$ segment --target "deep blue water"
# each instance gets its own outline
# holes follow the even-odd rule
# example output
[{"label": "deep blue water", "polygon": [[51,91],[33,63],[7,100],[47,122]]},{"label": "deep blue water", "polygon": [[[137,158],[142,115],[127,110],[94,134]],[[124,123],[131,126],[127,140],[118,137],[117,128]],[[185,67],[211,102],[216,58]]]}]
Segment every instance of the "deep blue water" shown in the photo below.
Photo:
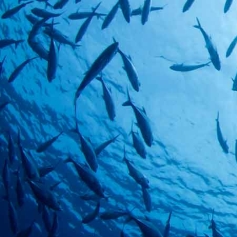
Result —
[{"label": "deep blue water", "polygon": [[[26,180],[17,143],[18,129],[20,130],[21,142],[24,151],[31,154],[38,167],[56,164],[61,161],[54,171],[42,178],[42,184],[49,187],[57,181],[63,181],[53,192],[60,202],[62,210],[57,212],[59,223],[58,236],[119,236],[126,218],[104,221],[98,217],[89,224],[81,224],[82,219],[95,208],[97,202],[80,200],[80,195],[90,192],[88,188],[81,180],[72,164],[62,162],[70,155],[76,162],[86,163],[78,136],[69,130],[75,128],[74,99],[77,88],[95,60],[103,50],[113,43],[113,37],[119,44],[119,49],[131,58],[141,85],[138,93],[133,89],[124,70],[121,57],[118,52],[103,70],[103,78],[110,90],[115,106],[116,115],[114,121],[110,120],[106,109],[101,82],[94,80],[85,88],[76,102],[78,125],[81,133],[95,147],[119,134],[118,139],[101,152],[98,158],[98,169],[96,174],[103,185],[108,199],[100,199],[100,213],[109,210],[121,208],[131,210],[134,216],[150,220],[163,233],[170,211],[172,211],[170,236],[179,236],[194,235],[196,230],[198,236],[213,235],[209,228],[213,210],[218,231],[225,237],[236,236],[237,190],[237,166],[235,158],[235,142],[237,134],[237,92],[232,90],[232,79],[236,75],[237,49],[233,50],[232,54],[226,59],[226,51],[232,41],[237,34],[236,21],[237,4],[234,0],[227,14],[223,12],[225,1],[205,0],[195,1],[187,12],[182,12],[185,1],[177,1],[153,0],[152,6],[163,7],[163,10],[151,12],[145,25],[141,25],[141,16],[131,16],[130,24],[126,22],[120,8],[111,23],[105,30],[100,29],[105,17],[93,18],[78,47],[55,43],[59,48],[57,75],[50,83],[47,79],[47,60],[36,58],[26,65],[15,80],[9,84],[8,79],[15,68],[27,59],[38,56],[31,48],[26,40],[33,26],[26,18],[33,8],[45,8],[45,4],[37,1],[28,4],[13,16],[6,19],[1,19],[1,39],[25,40],[17,46],[11,45],[0,50],[0,62],[6,55],[0,82],[0,104],[9,100],[8,105],[0,111],[1,131],[0,140],[1,148],[0,170],[3,170],[5,160],[8,159],[8,132],[12,136],[17,159],[10,166],[10,199],[16,210],[20,230],[26,228],[34,219],[35,223],[31,236],[48,236],[37,208],[36,200]],[[132,108],[121,106],[127,99],[127,89],[136,106],[145,109],[152,131],[154,139],[151,147],[146,145],[146,159],[141,158],[132,145],[131,127],[141,135]],[[74,42],[77,32],[85,20],[68,20],[69,14],[78,11],[91,11],[99,2],[95,0],[88,1],[84,0],[76,4],[74,0],[70,0],[63,9],[55,10],[48,6],[45,10],[62,13],[62,15],[54,18],[55,29],[59,30]],[[211,61],[201,32],[193,27],[197,23],[196,16],[218,50],[222,69],[216,70],[212,64],[190,72],[178,72],[169,68],[173,63],[194,65]],[[129,174],[124,158],[124,145],[126,150],[126,157],[148,178],[150,187],[148,191],[152,201],[151,212],[147,211],[144,204],[141,188]],[[11,231],[9,220],[8,201],[0,199],[0,237],[16,236]],[[16,177],[13,173],[19,168],[27,199],[22,207],[18,206],[15,193]],[[218,111],[221,130],[229,148],[228,155],[224,152],[217,139],[216,119]],[[139,229],[132,220],[125,225],[124,232],[126,236],[142,236]],[[36,153],[37,147],[63,130],[62,135],[42,153]],[[97,12],[107,14],[117,1],[102,0]],[[40,29],[37,39],[48,51],[50,47],[50,38]],[[17,0],[5,0],[0,3],[1,15],[8,9],[18,5]],[[143,0],[130,0],[131,10],[143,5]],[[0,196],[5,196],[5,189],[1,178]],[[50,5],[54,5],[57,1],[49,0]]]}]

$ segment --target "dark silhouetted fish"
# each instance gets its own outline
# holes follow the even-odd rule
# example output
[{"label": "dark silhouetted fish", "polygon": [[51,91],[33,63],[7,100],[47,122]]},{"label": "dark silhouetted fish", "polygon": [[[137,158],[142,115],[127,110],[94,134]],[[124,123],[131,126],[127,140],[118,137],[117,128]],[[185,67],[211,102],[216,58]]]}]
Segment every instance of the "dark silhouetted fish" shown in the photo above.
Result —
[{"label": "dark silhouetted fish", "polygon": [[126,163],[127,167],[129,171],[129,175],[138,183],[136,184],[140,184],[140,185],[145,188],[149,188],[149,180],[138,170],[133,166],[135,165],[132,165],[130,161],[126,158],[125,149],[124,150],[124,160]]},{"label": "dark silhouetted fish", "polygon": [[49,17],[50,18],[59,16],[64,12],[59,13],[55,13],[47,11],[43,9],[37,8],[33,8],[31,11],[32,13],[39,17],[45,18]]},{"label": "dark silhouetted fish", "polygon": [[8,163],[8,159],[5,159],[5,160],[2,172],[2,176],[3,184],[5,189],[6,195],[5,194],[4,199],[9,200],[9,193],[10,185],[9,187],[10,183],[10,172]]},{"label": "dark silhouetted fish", "polygon": [[50,213],[47,207],[48,206],[43,205],[42,210],[42,218],[45,228],[47,232],[51,232],[50,231],[52,225],[51,222],[51,218]]},{"label": "dark silhouetted fish", "polygon": [[30,2],[23,3],[13,8],[8,10],[4,13],[2,14],[1,18],[4,19],[9,18],[11,17],[19,11],[24,7],[29,4],[33,2],[34,1],[28,1]]},{"label": "dark silhouetted fish", "polygon": [[219,122],[219,111],[217,117],[216,121],[217,137],[220,145],[225,153],[228,153],[229,146],[228,148],[227,142],[228,141],[224,140],[221,130]]},{"label": "dark silhouetted fish", "polygon": [[237,91],[237,73],[234,79],[232,77],[233,84],[232,89],[233,91]]},{"label": "dark silhouetted fish", "polygon": [[3,71],[3,65],[5,61],[6,57],[5,55],[3,59],[0,63],[0,77],[2,75]]},{"label": "dark silhouetted fish", "polygon": [[151,210],[152,203],[151,202],[151,197],[147,189],[147,188],[142,187],[142,191],[144,203],[147,211],[150,212]]},{"label": "dark silhouetted fish", "polygon": [[56,9],[61,9],[70,1],[68,0],[59,0],[54,4],[53,8]]},{"label": "dark silhouetted fish", "polygon": [[84,183],[95,193],[99,196],[101,197],[105,197],[104,192],[104,190],[101,184],[96,176],[96,174],[86,166],[85,165],[76,163],[70,156],[69,158],[64,161],[67,162],[72,162],[74,165],[76,169],[78,174]]},{"label": "dark silhouetted fish", "polygon": [[95,150],[96,155],[98,156],[107,146],[116,141],[116,140],[120,134],[117,135],[111,139],[108,140],[99,145]]},{"label": "dark silhouetted fish", "polygon": [[145,0],[144,3],[142,10],[141,18],[141,22],[143,26],[148,20],[148,19],[150,12],[152,1],[153,0]]},{"label": "dark silhouetted fish", "polygon": [[61,132],[57,135],[48,140],[40,145],[38,147],[36,150],[39,154],[40,153],[44,151],[56,141],[63,132],[63,131]]},{"label": "dark silhouetted fish", "polygon": [[91,14],[92,14],[98,18],[103,17],[101,16],[106,16],[106,14],[93,12],[82,12],[76,11],[78,12],[72,13],[68,16],[69,19],[74,20],[78,20],[87,18],[91,16]]},{"label": "dark silhouetted fish", "polygon": [[92,222],[98,215],[99,213],[100,206],[100,202],[98,202],[96,206],[95,210],[92,211],[92,212],[88,214],[82,219],[82,223],[85,224]]},{"label": "dark silhouetted fish", "polygon": [[122,11],[123,15],[125,19],[128,23],[130,22],[131,10],[129,0],[119,0],[120,7]]},{"label": "dark silhouetted fish", "polygon": [[224,7],[224,13],[226,13],[230,8],[232,4],[233,0],[226,0]]},{"label": "dark silhouetted fish", "polygon": [[33,228],[33,227],[35,223],[35,221],[33,221],[30,225],[30,226],[24,229],[17,233],[16,237],[29,237],[31,235]]},{"label": "dark silhouetted fish", "polygon": [[0,111],[4,109],[10,102],[7,101],[2,103],[0,105]]},{"label": "dark silhouetted fish", "polygon": [[170,221],[172,213],[172,210],[170,213],[167,221],[166,224],[164,231],[164,233],[163,237],[169,237],[170,227]]},{"label": "dark silhouetted fish", "polygon": [[60,211],[61,209],[58,200],[57,200],[55,195],[53,194],[51,190],[46,187],[42,184],[34,182],[35,181],[28,180],[28,182],[37,200],[38,201],[52,209],[56,211]]},{"label": "dark silhouetted fish", "polygon": [[11,201],[8,201],[8,214],[10,225],[11,230],[13,234],[17,234],[18,230],[18,226],[19,226],[17,214],[16,210]]},{"label": "dark silhouetted fish", "polygon": [[126,72],[130,82],[134,90],[138,92],[139,91],[140,83],[138,79],[137,71],[136,70],[130,58],[124,54],[121,50],[118,50],[118,51],[122,58],[124,66],[124,69]]},{"label": "dark silhouetted fish", "polygon": [[171,69],[175,71],[179,71],[184,72],[192,71],[206,66],[210,66],[208,65],[212,62],[209,61],[209,62],[203,64],[193,65],[176,64],[171,65],[170,68]]},{"label": "dark silhouetted fish", "polygon": [[[138,7],[137,9],[132,10],[131,15],[131,16],[135,16],[143,14],[142,13],[142,7]],[[155,11],[162,10],[165,8],[163,7],[155,7],[151,6],[150,11],[150,12]]]},{"label": "dark silhouetted fish", "polygon": [[187,0],[183,7],[183,12],[184,12],[188,11],[190,7],[191,7],[195,0]]},{"label": "dark silhouetted fish", "polygon": [[53,217],[53,221],[52,226],[48,234],[48,237],[56,237],[58,236],[59,228],[58,216],[56,212],[54,212]]},{"label": "dark silhouetted fish", "polygon": [[15,48],[17,48],[17,47],[20,43],[24,42],[24,40],[20,40],[8,39],[3,39],[5,40],[0,40],[0,48],[3,48],[13,44],[15,44]]},{"label": "dark silhouetted fish", "polygon": [[[82,200],[87,201],[93,201],[97,202],[102,198],[104,198],[100,196],[99,197],[96,193],[92,192],[88,192],[90,193],[86,193],[79,196]],[[106,199],[108,199],[108,197],[104,197]]]},{"label": "dark silhouetted fish", "polygon": [[82,92],[89,83],[103,70],[112,59],[115,55],[117,53],[119,44],[118,42],[114,42],[114,43],[108,46],[98,57],[94,62],[90,68],[87,72],[81,83],[78,88],[76,92],[74,101],[76,104],[77,97],[78,99]]},{"label": "dark silhouetted fish", "polygon": [[115,109],[115,105],[113,100],[112,97],[111,92],[108,88],[103,79],[102,76],[96,78],[102,83],[103,91],[103,96],[105,103],[107,112],[109,116],[110,120],[112,120],[113,121],[116,115]]},{"label": "dark silhouetted fish", "polygon": [[17,201],[19,206],[22,207],[25,202],[25,197],[26,199],[24,187],[20,176],[20,170],[21,166],[19,166],[17,171],[17,175],[16,190]]},{"label": "dark silhouetted fish", "polygon": [[114,18],[119,8],[119,0],[112,8],[108,14],[106,16],[102,24],[102,29],[103,29],[107,28]]},{"label": "dark silhouetted fish", "polygon": [[131,106],[133,110],[139,127],[142,134],[144,140],[149,147],[152,145],[153,139],[152,131],[150,125],[149,120],[144,110],[140,109],[134,105],[130,98],[129,92],[127,90],[128,99],[129,100],[125,102],[124,101],[123,106]]},{"label": "dark silhouetted fish", "polygon": [[10,164],[14,164],[12,163],[16,160],[15,147],[14,149],[14,144],[13,140],[11,136],[11,134],[9,131],[8,136],[8,156]]},{"label": "dark silhouetted fish", "polygon": [[[216,224],[213,218],[213,212],[212,214],[212,218],[211,223],[209,227],[210,230],[211,228],[212,232],[212,236],[215,237],[223,237],[223,235],[221,235],[219,231],[217,229]],[[213,211],[214,213],[214,210]]]},{"label": "dark silhouetted fish", "polygon": [[234,47],[235,48],[237,41],[237,35],[232,41],[229,46],[226,53],[226,57],[229,57],[233,51]]},{"label": "dark silhouetted fish", "polygon": [[131,130],[130,134],[132,134],[133,145],[136,151],[142,158],[146,159],[146,149],[144,144],[138,132],[134,132],[133,129],[133,124]]},{"label": "dark silhouetted fish", "polygon": [[80,28],[77,34],[75,39],[75,43],[76,43],[82,40],[82,38],[87,30],[87,28],[88,28],[91,21],[94,15],[94,14],[99,7],[101,3],[102,2],[98,3],[96,7],[94,8],[92,13],[83,23]]},{"label": "dark silhouetted fish", "polygon": [[26,60],[18,66],[16,68],[12,73],[10,76],[8,80],[9,83],[14,81],[26,65],[33,60],[39,57],[34,57]]},{"label": "dark silhouetted fish", "polygon": [[201,25],[198,19],[199,18],[195,18],[197,19],[197,23],[199,24],[195,25],[194,26],[194,27],[200,30],[204,38],[206,45],[206,47],[209,53],[210,57],[211,60],[213,64],[217,71],[218,69],[218,72],[221,68],[221,65],[218,53],[216,48],[213,44],[211,39],[204,30]]},{"label": "dark silhouetted fish", "polygon": [[129,215],[128,211],[126,210],[114,210],[112,211],[106,211],[100,214],[100,218],[103,220],[106,220],[117,219],[124,216]]},{"label": "dark silhouetted fish", "polygon": [[56,165],[52,166],[52,165],[39,168],[38,170],[39,170],[40,177],[44,177],[51,172],[54,171],[57,166],[61,161],[59,161]]}]

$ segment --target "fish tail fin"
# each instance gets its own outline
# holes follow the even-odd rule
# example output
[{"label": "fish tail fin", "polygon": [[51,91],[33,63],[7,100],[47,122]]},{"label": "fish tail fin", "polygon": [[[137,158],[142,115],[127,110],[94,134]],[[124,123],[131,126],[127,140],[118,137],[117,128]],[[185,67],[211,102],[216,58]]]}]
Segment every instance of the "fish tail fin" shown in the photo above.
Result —
[{"label": "fish tail fin", "polygon": [[[95,7],[92,7],[92,13],[95,13],[96,11],[99,7],[101,3],[100,1]],[[98,17],[98,16],[97,15],[97,17]]]},{"label": "fish tail fin", "polygon": [[200,22],[198,18],[196,16],[197,24],[197,25],[192,26],[196,28],[198,29],[201,29],[202,28]]},{"label": "fish tail fin", "polygon": [[127,94],[128,100],[121,105],[125,106],[131,106],[132,104],[129,92],[128,87],[127,90]]},{"label": "fish tail fin", "polygon": [[216,121],[218,122],[219,120],[219,112],[218,110]]}]

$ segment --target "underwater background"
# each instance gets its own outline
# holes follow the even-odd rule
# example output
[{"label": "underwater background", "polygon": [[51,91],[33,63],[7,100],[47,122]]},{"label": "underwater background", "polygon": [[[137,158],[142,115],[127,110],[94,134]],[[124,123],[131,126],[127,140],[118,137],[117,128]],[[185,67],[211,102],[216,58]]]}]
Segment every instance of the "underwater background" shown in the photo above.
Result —
[{"label": "underwater background", "polygon": [[[196,236],[212,235],[212,231],[209,227],[213,217],[221,236],[236,236],[237,196],[237,167],[235,155],[235,141],[237,137],[237,92],[232,88],[237,68],[237,49],[227,58],[226,52],[230,44],[237,34],[237,2],[233,1],[229,10],[224,14],[225,1],[205,0],[194,1],[188,10],[183,12],[185,1],[177,1],[153,0],[151,5],[162,9],[151,11],[146,24],[141,24],[141,15],[131,16],[129,24],[125,19],[122,11],[119,6],[115,17],[106,29],[101,29],[104,19],[117,1],[103,0],[96,11],[102,13],[102,16],[94,16],[78,45],[71,46],[54,42],[58,51],[58,59],[56,75],[52,82],[47,79],[48,62],[40,57],[33,59],[24,67],[14,81],[9,82],[10,74],[25,60],[38,56],[29,45],[29,35],[33,25],[27,20],[26,15],[31,14],[34,7],[61,14],[54,18],[54,28],[60,31],[74,42],[78,31],[86,19],[72,20],[67,16],[75,12],[91,12],[100,1],[79,1],[69,0],[62,9],[54,9],[46,5],[44,1],[32,1],[10,17],[1,20],[1,40],[7,39],[22,40],[15,48],[14,44],[0,49],[0,60],[4,60],[0,83],[0,104],[8,103],[0,109],[0,149],[1,153],[0,166],[2,173],[0,193],[5,196],[4,172],[9,153],[9,133],[13,141],[13,148],[16,153],[14,162],[8,164],[9,188],[9,196],[0,200],[0,237],[17,236],[12,232],[9,202],[13,205],[17,214],[18,231],[26,228],[34,221],[31,235],[21,236],[120,236],[122,228],[124,236],[142,236],[141,231],[134,221],[128,221],[126,216],[111,220],[102,220],[98,214],[94,220],[87,224],[82,224],[82,219],[94,210],[98,202],[81,200],[80,196],[91,191],[78,175],[74,165],[65,161],[69,155],[77,162],[83,164],[87,163],[77,134],[71,130],[75,128],[75,114],[79,131],[93,147],[97,147],[103,142],[118,136],[115,140],[98,155],[98,167],[96,174],[104,188],[106,198],[101,198],[99,213],[109,210],[129,209],[136,217],[148,220],[152,223],[163,233],[170,213],[172,211],[169,236]],[[40,185],[50,186],[57,182],[61,183],[52,191],[60,203],[61,210],[57,211],[58,223],[57,235],[49,235],[42,220],[42,213],[37,206],[39,201],[32,192],[22,164],[19,149],[19,135],[21,145],[25,153],[34,160],[37,167],[55,166],[54,170],[40,179]],[[110,119],[106,109],[101,81],[93,79],[75,101],[75,92],[96,59],[114,40],[119,43],[119,50],[102,70],[102,76],[113,98],[116,113],[114,119]],[[153,139],[151,147],[145,143],[132,107],[126,107],[122,104],[128,100],[128,93],[136,106],[146,115],[151,128]],[[128,160],[150,181],[148,190],[151,201],[151,210],[146,206],[141,186],[129,173],[124,157],[124,148]],[[210,62],[210,57],[201,31],[192,26],[197,25],[197,17],[218,51],[221,64],[219,71]],[[122,51],[134,66],[140,83],[139,91],[134,90],[123,67],[124,63],[121,57]],[[138,133],[144,144],[146,152],[145,159],[138,154],[133,144],[131,129]],[[21,208],[17,203],[16,184],[19,174],[24,187],[25,201]],[[181,64],[188,65],[209,64],[195,70],[186,72],[171,70],[170,65]],[[52,40],[44,31],[43,26],[37,34],[38,40],[49,51]],[[1,14],[26,1],[5,0],[0,3]],[[58,139],[41,152],[36,152],[39,145],[60,133]],[[131,9],[137,9],[144,4],[144,0],[129,0]],[[219,124],[229,151],[224,151],[218,128]],[[53,6],[57,1],[49,0],[48,3]],[[51,28],[52,19],[47,20]],[[53,223],[53,210],[50,218]]]}]

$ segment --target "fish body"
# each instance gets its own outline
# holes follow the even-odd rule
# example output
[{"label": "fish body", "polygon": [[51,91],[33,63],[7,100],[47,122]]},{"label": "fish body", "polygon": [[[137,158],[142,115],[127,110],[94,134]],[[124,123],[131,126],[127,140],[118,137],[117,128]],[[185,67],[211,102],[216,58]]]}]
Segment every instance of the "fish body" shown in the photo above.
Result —
[{"label": "fish body", "polygon": [[13,82],[17,77],[26,65],[33,60],[39,57],[34,57],[26,60],[18,66],[16,68],[11,74],[8,80],[9,83]]},{"label": "fish body", "polygon": [[98,216],[100,207],[100,202],[98,202],[96,206],[95,210],[94,210],[83,218],[82,221],[83,224],[86,224],[91,222],[92,221]]},{"label": "fish body", "polygon": [[104,81],[102,77],[101,75],[101,77],[97,77],[98,80],[102,83],[103,91],[103,96],[105,103],[107,112],[109,116],[110,120],[112,120],[113,121],[116,115],[115,109],[115,105],[113,100],[112,97],[111,93]]},{"label": "fish body", "polygon": [[179,71],[184,72],[192,71],[206,66],[209,66],[210,62],[207,62],[207,63],[196,65],[190,65],[178,64],[174,64],[170,66],[170,70],[171,69],[175,71]]},{"label": "fish body", "polygon": [[70,1],[68,0],[59,0],[54,4],[53,8],[56,9],[61,9]]},{"label": "fish body", "polygon": [[[133,10],[132,9],[131,16],[135,16],[143,14],[142,13],[142,7],[139,7],[137,8]],[[163,7],[155,7],[151,6],[150,11],[150,12],[159,10],[163,10]]]},{"label": "fish body", "polygon": [[213,44],[211,39],[204,30],[201,25],[197,17],[197,22],[198,24],[194,26],[196,28],[200,30],[204,38],[206,45],[206,47],[209,53],[210,57],[212,63],[216,69],[217,70],[219,71],[221,69],[221,65],[219,57],[217,50]]},{"label": "fish body", "polygon": [[77,99],[77,97],[78,99],[82,92],[89,83],[101,72],[112,59],[114,57],[118,50],[118,47],[119,45],[117,41],[106,48],[98,57],[94,62],[90,68],[87,72],[81,83],[78,88],[75,95],[75,103]]},{"label": "fish body", "polygon": [[20,169],[20,166],[17,172],[17,177],[16,188],[16,192],[17,200],[19,207],[22,207],[25,202],[25,192],[23,184],[19,173]]},{"label": "fish body", "polygon": [[91,14],[92,14],[98,18],[102,16],[106,16],[106,14],[93,12],[82,12],[76,11],[78,12],[73,13],[68,16],[69,19],[74,20],[78,20],[87,18],[91,16]]},{"label": "fish body", "polygon": [[39,146],[36,150],[38,153],[45,151],[46,149],[56,141],[63,132],[60,132],[60,133],[48,140],[40,145]]},{"label": "fish body", "polygon": [[24,7],[29,4],[33,2],[34,1],[28,1],[30,2],[23,3],[13,8],[8,10],[4,13],[2,14],[1,18],[4,19],[9,18],[18,12]]},{"label": "fish body", "polygon": [[133,102],[132,102],[130,98],[129,93],[128,94],[128,101],[124,102],[123,105],[124,106],[131,106],[133,110],[139,127],[142,134],[143,138],[145,142],[149,147],[152,145],[153,139],[152,131],[150,125],[149,120],[145,112],[141,109],[135,106]]},{"label": "fish body", "polygon": [[147,211],[150,212],[151,210],[152,205],[151,201],[151,197],[147,189],[147,188],[142,187],[142,191],[144,203]]},{"label": "fish body", "polygon": [[143,26],[148,20],[148,19],[150,12],[152,1],[153,0],[145,0],[144,3],[142,10],[141,18],[141,22]]},{"label": "fish body", "polygon": [[232,41],[229,46],[226,53],[226,57],[229,57],[233,51],[236,45],[237,41],[237,35]]},{"label": "fish body", "polygon": [[112,8],[108,14],[106,16],[102,24],[102,29],[103,29],[107,28],[114,18],[119,8],[119,0]]},{"label": "fish body", "polygon": [[119,0],[120,7],[122,11],[123,15],[125,19],[128,23],[130,22],[131,10],[129,0]]},{"label": "fish body", "polygon": [[127,56],[120,50],[118,50],[119,54],[121,55],[124,66],[124,69],[126,72],[130,82],[134,90],[138,92],[139,91],[140,83],[138,79],[138,77],[136,69],[133,64],[131,60],[130,60],[128,56]]},{"label": "fish body", "polygon": [[10,164],[14,164],[13,163],[16,159],[15,149],[14,147],[14,143],[10,132],[9,131],[8,138],[8,156]]},{"label": "fish body", "polygon": [[120,217],[124,216],[129,215],[128,212],[129,211],[121,210],[116,210],[112,211],[106,211],[100,214],[100,218],[104,220],[118,219]]},{"label": "fish body", "polygon": [[183,8],[183,12],[184,12],[188,11],[190,7],[191,7],[195,0],[187,0],[184,5]]},{"label": "fish body", "polygon": [[87,30],[92,19],[94,15],[94,14],[100,5],[102,3],[100,2],[93,10],[92,14],[89,16],[81,26],[77,34],[75,39],[75,43],[76,43],[82,40],[82,38]]},{"label": "fish body", "polygon": [[15,208],[11,201],[8,201],[8,214],[10,225],[11,230],[13,234],[17,234],[18,230],[18,225],[19,227],[17,213]]},{"label": "fish body", "polygon": [[216,124],[217,136],[219,143],[223,150],[227,155],[229,148],[227,144],[227,142],[223,137],[219,122],[219,111],[218,114],[216,121]]},{"label": "fish body", "polygon": [[39,17],[46,18],[50,17],[49,18],[60,16],[62,13],[55,13],[47,11],[43,9],[37,8],[33,8],[31,11],[32,13]]},{"label": "fish body", "polygon": [[224,13],[228,13],[227,12],[230,8],[232,4],[233,0],[226,0],[224,7]]},{"label": "fish body", "polygon": [[49,53],[47,49],[44,48],[42,44],[38,42],[30,41],[29,44],[33,51],[38,54],[39,57],[47,61],[48,61],[48,57]]},{"label": "fish body", "polygon": [[51,232],[50,231],[52,225],[51,224],[51,218],[50,213],[47,207],[48,206],[43,205],[42,210],[42,218],[45,228],[47,232]]},{"label": "fish body", "polygon": [[9,193],[10,185],[9,187],[10,183],[10,172],[9,168],[8,159],[5,159],[4,165],[3,167],[2,174],[3,184],[5,189],[6,195],[6,200],[9,200]]},{"label": "fish body", "polygon": [[232,79],[233,83],[232,89],[233,91],[237,91],[237,75],[236,73],[235,79]]},{"label": "fish body", "polygon": [[20,43],[24,42],[24,40],[20,40],[8,39],[3,39],[5,40],[0,40],[0,48],[3,48],[13,44],[15,44],[15,48],[17,48],[17,47]]},{"label": "fish body", "polygon": [[170,225],[170,221],[172,213],[172,210],[170,213],[167,221],[166,224],[164,231],[163,237],[169,237]]},{"label": "fish body", "polygon": [[52,226],[48,234],[48,237],[56,237],[58,236],[59,226],[58,216],[56,212],[54,212],[53,221]]}]

